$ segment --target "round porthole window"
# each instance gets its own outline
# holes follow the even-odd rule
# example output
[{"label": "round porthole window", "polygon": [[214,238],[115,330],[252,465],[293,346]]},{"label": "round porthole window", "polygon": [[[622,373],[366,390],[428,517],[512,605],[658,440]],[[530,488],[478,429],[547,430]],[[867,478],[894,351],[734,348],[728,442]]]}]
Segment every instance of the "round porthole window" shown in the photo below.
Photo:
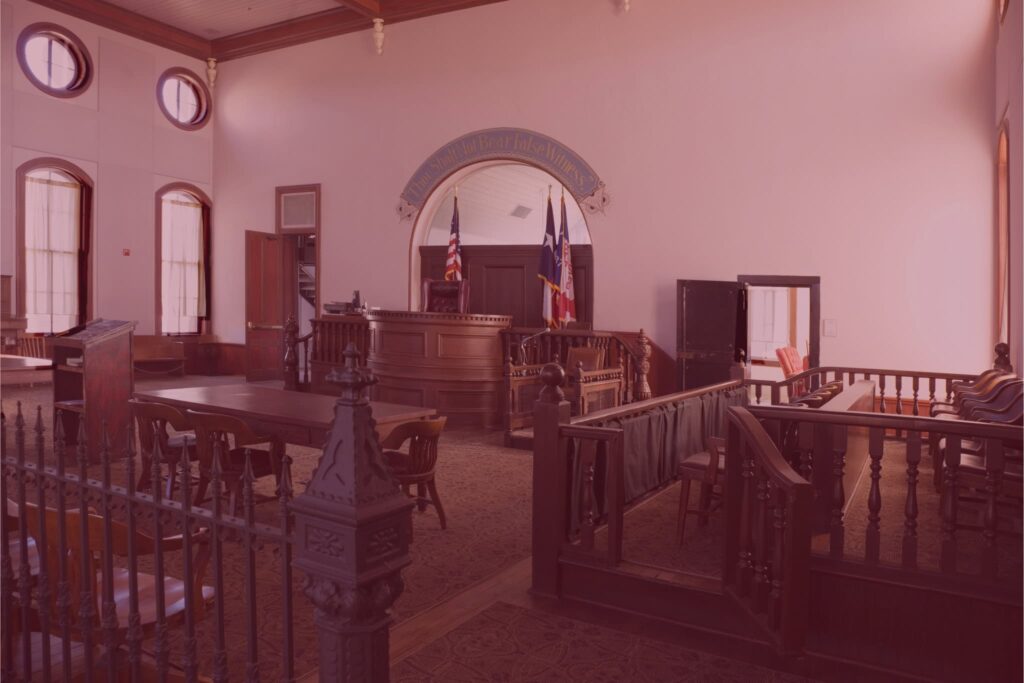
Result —
[{"label": "round porthole window", "polygon": [[91,59],[84,45],[74,34],[55,24],[39,23],[26,27],[19,36],[17,54],[22,69],[29,81],[42,91],[57,97],[74,97],[85,91],[91,81],[92,71]]},{"label": "round porthole window", "polygon": [[198,76],[186,69],[176,67],[166,71],[159,80],[157,90],[157,99],[162,112],[173,125],[185,130],[193,130],[201,128],[208,121],[210,108],[210,93]]}]

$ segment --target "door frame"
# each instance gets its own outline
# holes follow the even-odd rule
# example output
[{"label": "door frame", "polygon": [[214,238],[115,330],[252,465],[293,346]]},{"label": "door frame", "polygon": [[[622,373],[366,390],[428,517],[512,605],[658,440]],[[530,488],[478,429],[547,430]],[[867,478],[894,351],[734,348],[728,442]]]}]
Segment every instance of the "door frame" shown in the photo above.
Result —
[{"label": "door frame", "polygon": [[809,327],[809,363],[812,368],[820,366],[820,337],[821,333],[820,304],[820,276],[772,275],[739,275],[736,281],[747,286],[772,287],[805,287],[809,289],[810,296]]}]

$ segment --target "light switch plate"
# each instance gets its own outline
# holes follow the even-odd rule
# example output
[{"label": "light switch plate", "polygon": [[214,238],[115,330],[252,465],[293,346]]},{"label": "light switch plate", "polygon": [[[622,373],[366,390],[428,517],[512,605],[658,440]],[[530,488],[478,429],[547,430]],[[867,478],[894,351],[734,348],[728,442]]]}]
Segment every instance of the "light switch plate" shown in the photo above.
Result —
[{"label": "light switch plate", "polygon": [[838,333],[838,329],[837,320],[833,319],[823,319],[822,324],[823,327],[822,336],[827,337],[837,337]]}]

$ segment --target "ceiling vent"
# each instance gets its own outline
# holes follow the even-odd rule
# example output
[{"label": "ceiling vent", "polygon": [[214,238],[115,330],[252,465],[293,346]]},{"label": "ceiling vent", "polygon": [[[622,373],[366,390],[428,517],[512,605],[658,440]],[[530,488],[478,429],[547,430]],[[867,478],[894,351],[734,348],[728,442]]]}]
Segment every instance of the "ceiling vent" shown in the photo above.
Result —
[{"label": "ceiling vent", "polygon": [[510,215],[517,218],[524,219],[532,212],[532,208],[521,205],[517,205],[512,211]]}]

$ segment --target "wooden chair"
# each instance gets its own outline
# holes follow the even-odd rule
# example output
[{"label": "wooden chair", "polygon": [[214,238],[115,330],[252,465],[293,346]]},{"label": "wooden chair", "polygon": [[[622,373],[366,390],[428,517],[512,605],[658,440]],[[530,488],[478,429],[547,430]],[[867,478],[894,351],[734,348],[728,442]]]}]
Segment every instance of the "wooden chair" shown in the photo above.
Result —
[{"label": "wooden chair", "polygon": [[[173,498],[178,468],[180,466],[182,453],[186,453],[189,463],[197,458],[196,436],[186,415],[176,408],[168,405],[131,399],[129,403],[137,424],[140,446],[141,470],[137,485],[138,490],[146,490],[152,486],[152,459],[157,439],[159,442],[162,462],[168,465],[168,473],[164,497]],[[168,433],[168,427],[173,428],[176,433],[172,435]]]},{"label": "wooden chair", "polygon": [[421,285],[422,311],[430,312],[467,313],[469,308],[469,280],[454,281],[436,280],[424,278]]},{"label": "wooden chair", "polygon": [[625,391],[625,375],[622,366],[610,368],[606,367],[607,349],[577,346],[569,349],[566,360],[567,386],[566,396],[572,406],[572,415],[586,415],[594,410],[617,407],[622,404]]},{"label": "wooden chair", "polygon": [[50,356],[46,347],[46,337],[42,335],[27,333],[19,333],[17,339],[17,351],[16,355],[27,357],[42,358],[49,358]]},{"label": "wooden chair", "polygon": [[[410,486],[415,485],[417,489],[415,498],[419,509],[422,513],[428,504],[432,504],[436,508],[440,523],[441,529],[446,529],[446,516],[436,488],[435,473],[437,458],[437,446],[440,435],[446,423],[446,416],[434,419],[408,422],[396,426],[382,443],[385,459],[392,475],[410,496]],[[397,450],[407,441],[409,441],[408,453]]]},{"label": "wooden chair", "polygon": [[[692,454],[679,463],[678,474],[681,484],[677,529],[677,540],[680,547],[683,542],[687,513],[694,512],[699,515],[698,522],[699,526],[706,526],[711,509],[712,498],[720,474],[724,474],[725,464],[725,439],[717,437],[706,437],[707,450]],[[690,483],[697,480],[702,486],[697,509],[690,509],[689,504]]]},{"label": "wooden chair", "polygon": [[[801,357],[797,349],[792,346],[776,348],[776,355],[785,378],[798,374],[809,368],[809,361],[808,357]],[[804,382],[801,381],[794,384],[794,393],[798,396],[803,394],[807,388]]]},{"label": "wooden chair", "polygon": [[[237,514],[237,507],[242,495],[242,480],[247,452],[250,459],[254,477],[259,478],[273,474],[280,484],[281,464],[284,453],[283,443],[277,437],[256,434],[246,422],[236,417],[226,415],[188,410],[186,414],[189,422],[196,431],[200,475],[195,498],[195,504],[201,504],[205,496],[210,480],[215,451],[215,443],[221,443],[221,469],[223,481],[229,493],[229,509],[232,515]],[[249,447],[260,444],[270,444],[269,450]]]},{"label": "wooden chair", "polygon": [[998,371],[991,374],[986,374],[968,387],[961,388],[961,384],[954,386],[952,401],[932,402],[930,410],[931,416],[936,417],[944,413],[953,415],[960,413],[965,401],[979,403],[989,402],[1010,383],[1018,379],[1015,375]]},{"label": "wooden chair", "polygon": [[[90,591],[93,601],[94,628],[99,628],[100,607],[103,597],[104,567],[103,556],[105,519],[97,514],[88,514],[84,521],[79,510],[69,510],[65,512],[67,565],[70,575],[72,638],[76,638],[83,630],[78,608],[84,592]],[[195,554],[192,564],[192,575],[180,579],[165,574],[162,588],[166,624],[172,626],[183,621],[188,609],[196,621],[202,620],[214,597],[214,587],[202,585],[210,554],[207,531],[201,530],[191,536]],[[170,535],[158,540],[137,531],[131,539],[126,524],[112,520],[111,551],[115,558],[129,558],[129,540],[133,543],[137,557],[153,556],[158,546],[164,553],[183,550],[185,538],[181,535]],[[46,524],[48,567],[57,568],[60,561],[59,531],[60,513],[50,507],[42,511],[35,505],[27,504],[24,510],[30,532],[37,537],[42,524]],[[137,598],[143,636],[149,638],[157,627],[157,601],[160,590],[155,574],[137,571]],[[117,566],[123,562],[116,559],[112,571],[113,594],[117,624],[117,640],[122,643],[127,633],[130,612],[129,568]],[[50,570],[50,611],[52,624],[61,624],[61,616],[58,601],[58,572]],[[81,527],[83,523],[88,524],[88,547],[82,545]],[[186,582],[191,585],[193,598],[191,606],[186,603]],[[90,568],[88,575],[82,576],[83,562]]]}]

